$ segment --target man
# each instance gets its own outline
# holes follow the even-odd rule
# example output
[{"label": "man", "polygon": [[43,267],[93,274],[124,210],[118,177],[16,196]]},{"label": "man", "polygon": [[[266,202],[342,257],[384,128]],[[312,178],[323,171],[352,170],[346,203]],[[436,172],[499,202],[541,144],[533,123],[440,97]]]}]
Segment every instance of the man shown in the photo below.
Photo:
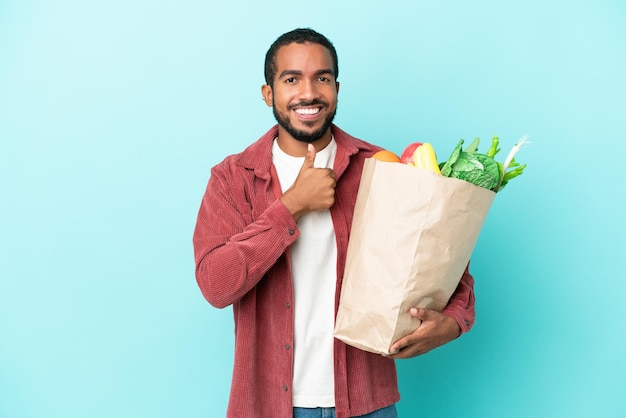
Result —
[{"label": "man", "polygon": [[334,319],[337,309],[354,206],[364,160],[380,148],[350,136],[332,123],[336,112],[339,87],[337,54],[333,45],[322,35],[310,29],[298,29],[280,36],[267,52],[265,67],[266,85],[262,86],[263,99],[272,109],[278,124],[238,155],[230,156],[213,168],[199,212],[194,238],[197,282],[206,299],[217,308],[233,305],[235,328],[235,358],[228,417],[284,417],[333,416],[396,417],[395,404],[399,398],[394,360],[419,355],[450,341],[471,328],[474,320],[473,278],[466,270],[456,291],[442,313],[412,308],[410,314],[423,320],[419,328],[393,345],[391,355],[383,356],[359,350],[333,338]]}]

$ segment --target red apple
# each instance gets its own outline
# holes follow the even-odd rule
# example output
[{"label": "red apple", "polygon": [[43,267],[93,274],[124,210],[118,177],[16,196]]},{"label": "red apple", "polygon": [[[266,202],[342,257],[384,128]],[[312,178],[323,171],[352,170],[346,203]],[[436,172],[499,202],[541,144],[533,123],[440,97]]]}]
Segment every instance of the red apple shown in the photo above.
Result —
[{"label": "red apple", "polygon": [[420,146],[423,144],[420,142],[415,142],[410,144],[405,148],[400,157],[401,162],[405,164],[407,164],[413,162],[413,158],[415,150]]}]

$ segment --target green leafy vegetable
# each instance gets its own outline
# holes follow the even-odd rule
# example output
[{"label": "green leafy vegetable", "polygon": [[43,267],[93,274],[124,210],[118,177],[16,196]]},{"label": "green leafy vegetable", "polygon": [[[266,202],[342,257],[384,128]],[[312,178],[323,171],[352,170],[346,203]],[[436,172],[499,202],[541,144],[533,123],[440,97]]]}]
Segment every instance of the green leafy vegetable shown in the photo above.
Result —
[{"label": "green leafy vegetable", "polygon": [[490,190],[494,189],[498,184],[500,177],[500,172],[497,162],[492,158],[483,154],[472,154],[462,151],[457,160],[453,165],[449,177],[467,181]]},{"label": "green leafy vegetable", "polygon": [[474,141],[463,151],[471,154],[475,154],[477,151],[480,140],[479,136],[474,139]]},{"label": "green leafy vegetable", "polygon": [[503,163],[495,162],[494,156],[500,151],[499,144],[499,138],[494,136],[489,150],[484,154],[478,153],[479,138],[475,138],[473,142],[463,151],[462,146],[465,140],[461,139],[453,151],[450,157],[445,163],[441,164],[441,174],[445,176],[467,181],[480,187],[486,188],[495,192],[502,190],[510,180],[522,174],[527,164],[521,165],[515,161],[514,156],[521,149],[522,145],[527,144],[527,136],[523,136],[514,146]]},{"label": "green leafy vegetable", "polygon": [[440,169],[443,176],[449,177],[452,171],[452,167],[458,159],[462,150],[462,146],[465,140],[461,139],[453,151],[450,157]]}]

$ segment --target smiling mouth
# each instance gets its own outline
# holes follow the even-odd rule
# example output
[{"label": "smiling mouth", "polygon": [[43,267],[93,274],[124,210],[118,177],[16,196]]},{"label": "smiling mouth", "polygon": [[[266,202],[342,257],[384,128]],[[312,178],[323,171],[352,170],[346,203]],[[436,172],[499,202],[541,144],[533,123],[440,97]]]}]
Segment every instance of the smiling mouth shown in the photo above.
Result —
[{"label": "smiling mouth", "polygon": [[310,115],[314,115],[318,114],[321,110],[321,108],[317,107],[313,107],[315,108],[297,108],[293,110],[300,115],[308,116]]}]

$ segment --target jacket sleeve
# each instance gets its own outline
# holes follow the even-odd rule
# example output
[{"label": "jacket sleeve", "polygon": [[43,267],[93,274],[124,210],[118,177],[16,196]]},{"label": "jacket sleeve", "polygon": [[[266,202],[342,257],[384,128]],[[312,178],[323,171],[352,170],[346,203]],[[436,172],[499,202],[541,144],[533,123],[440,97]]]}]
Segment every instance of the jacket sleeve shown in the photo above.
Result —
[{"label": "jacket sleeve", "polygon": [[295,240],[299,234],[295,220],[281,201],[277,199],[272,203],[258,216],[253,216],[250,194],[245,192],[242,180],[236,181],[238,177],[228,174],[228,170],[214,168],[201,203],[193,236],[193,241],[197,283],[207,301],[216,307],[221,308],[231,305],[242,297],[259,282],[276,261]]},{"label": "jacket sleeve", "polygon": [[462,333],[468,332],[472,327],[475,321],[475,306],[474,283],[474,279],[469,270],[469,264],[468,264],[455,291],[451,297],[447,305],[442,312],[454,318],[459,324]]}]

